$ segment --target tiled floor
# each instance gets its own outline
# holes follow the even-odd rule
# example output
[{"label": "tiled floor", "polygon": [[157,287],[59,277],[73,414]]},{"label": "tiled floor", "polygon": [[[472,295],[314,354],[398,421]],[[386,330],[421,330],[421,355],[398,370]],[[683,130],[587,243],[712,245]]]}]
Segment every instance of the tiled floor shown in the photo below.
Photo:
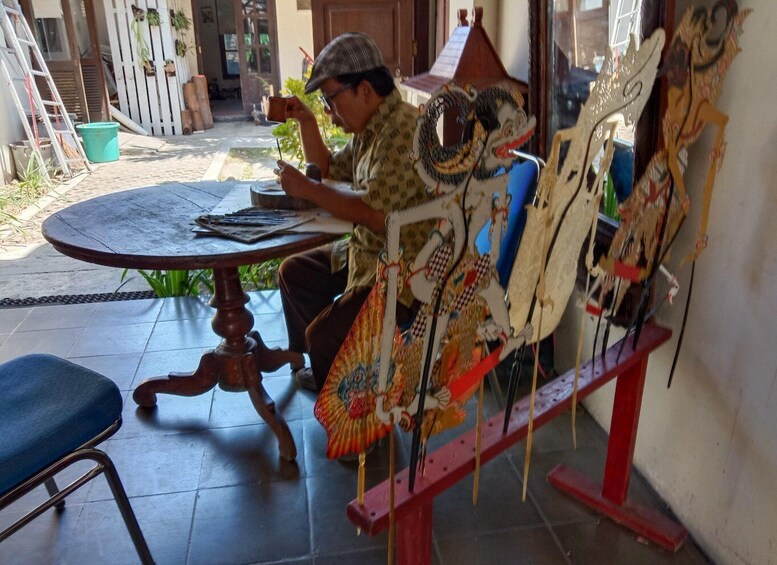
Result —
[{"label": "tiled floor", "polygon": [[[113,378],[125,395],[124,426],[103,446],[114,460],[157,563],[226,564],[256,563],[331,564],[385,564],[387,534],[372,538],[358,536],[346,518],[345,505],[356,496],[356,468],[325,459],[325,433],[312,415],[314,396],[295,387],[284,368],[263,381],[291,429],[299,452],[295,464],[279,460],[275,437],[256,414],[246,393],[228,393],[218,389],[197,397],[160,396],[157,408],[149,411],[136,407],[130,392],[144,377],[194,369],[203,350],[216,345],[210,326],[211,308],[194,298],[0,309],[0,361],[31,352],[47,352],[65,357]],[[563,461],[597,478],[602,475],[607,435],[585,414],[578,419],[578,449],[572,451],[568,419],[560,418],[536,432],[527,502],[520,502],[523,445],[483,467],[478,506],[471,506],[471,480],[463,481],[435,501],[433,562],[441,564],[670,563],[684,564],[708,562],[690,539],[675,555],[639,540],[627,530],[599,516],[550,487],[544,478],[549,469]],[[103,476],[70,496],[65,512],[49,511],[0,545],[0,564],[57,563],[136,563],[137,558]],[[251,294],[250,307],[268,345],[286,345],[278,292]],[[374,485],[388,477],[388,445],[386,441],[368,457],[368,483]],[[641,478],[633,477],[630,497],[654,507],[661,504]],[[21,502],[0,513],[0,527],[20,514]],[[400,436],[396,457],[406,466],[409,438]],[[495,401],[488,393],[486,413],[495,413]],[[42,492],[34,492],[25,502],[42,498]]]}]

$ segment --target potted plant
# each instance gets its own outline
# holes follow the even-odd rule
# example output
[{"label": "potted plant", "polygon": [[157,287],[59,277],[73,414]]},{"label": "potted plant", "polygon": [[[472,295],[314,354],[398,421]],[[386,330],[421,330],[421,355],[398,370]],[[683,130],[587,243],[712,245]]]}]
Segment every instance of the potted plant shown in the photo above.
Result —
[{"label": "potted plant", "polygon": [[191,24],[191,20],[184,12],[180,10],[176,11],[170,10],[170,21],[172,26],[177,32],[181,32],[189,30]]},{"label": "potted plant", "polygon": [[131,29],[135,39],[138,61],[146,76],[155,76],[155,70],[150,58],[151,52],[143,34],[140,24],[146,19],[146,12],[133,4],[131,7],[133,16],[133,20],[131,24]]},{"label": "potted plant", "polygon": [[173,60],[171,59],[165,59],[164,69],[166,76],[170,77],[175,76],[176,72],[175,64]]},{"label": "potted plant", "polygon": [[188,46],[183,40],[177,39],[175,41],[175,47],[176,55],[180,57],[184,57],[188,50]]},{"label": "potted plant", "polygon": [[152,8],[148,8],[146,16],[147,20],[149,26],[154,27],[159,27],[161,23],[161,19],[158,10]]}]

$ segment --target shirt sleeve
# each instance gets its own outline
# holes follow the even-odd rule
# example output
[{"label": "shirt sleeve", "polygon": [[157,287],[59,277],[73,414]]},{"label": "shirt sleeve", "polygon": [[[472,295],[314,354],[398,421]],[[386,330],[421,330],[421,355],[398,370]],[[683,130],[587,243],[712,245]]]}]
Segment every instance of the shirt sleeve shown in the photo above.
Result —
[{"label": "shirt sleeve", "polygon": [[337,151],[330,156],[328,178],[336,181],[347,182],[353,182],[353,160],[354,156],[353,141],[349,140],[345,147]]}]

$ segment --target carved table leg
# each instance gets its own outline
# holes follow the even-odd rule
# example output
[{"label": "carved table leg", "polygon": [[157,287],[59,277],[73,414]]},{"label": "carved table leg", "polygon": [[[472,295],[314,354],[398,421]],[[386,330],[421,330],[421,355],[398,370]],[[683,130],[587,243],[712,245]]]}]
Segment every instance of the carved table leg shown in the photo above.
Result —
[{"label": "carved table leg", "polygon": [[154,377],[143,381],[133,392],[133,399],[140,407],[149,408],[155,406],[157,401],[156,393],[164,393],[185,396],[194,396],[205,393],[213,388],[218,381],[218,367],[214,352],[208,352],[202,356],[197,370],[192,373],[171,373],[166,377]]},{"label": "carved table leg", "polygon": [[280,415],[276,414],[274,403],[262,386],[261,371],[273,371],[292,360],[292,354],[279,349],[267,349],[257,331],[251,331],[254,320],[253,315],[245,306],[249,299],[242,289],[237,267],[213,269],[214,295],[210,303],[216,310],[212,323],[213,331],[223,339],[216,349],[204,354],[196,371],[188,374],[172,373],[166,377],[147,379],[137,387],[132,397],[139,406],[148,407],[155,405],[157,392],[188,396],[201,394],[211,389],[217,384],[224,390],[232,392],[248,391],[253,404],[261,418],[266,421],[278,438],[280,455],[287,460],[293,460],[296,456],[296,448],[288,426]]}]

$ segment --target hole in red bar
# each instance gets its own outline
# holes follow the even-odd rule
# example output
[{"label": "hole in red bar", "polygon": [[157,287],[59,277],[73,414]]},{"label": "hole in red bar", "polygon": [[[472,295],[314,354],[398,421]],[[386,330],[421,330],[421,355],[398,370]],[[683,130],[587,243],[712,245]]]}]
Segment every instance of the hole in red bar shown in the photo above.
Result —
[{"label": "hole in red bar", "polygon": [[447,467],[443,467],[443,472],[447,472],[448,470],[448,468]]},{"label": "hole in red bar", "polygon": [[371,517],[375,517],[376,515],[376,511],[375,513],[374,511],[370,513]]},{"label": "hole in red bar", "polygon": [[431,464],[435,463],[434,462],[434,460],[433,459],[429,459],[428,463]]}]

